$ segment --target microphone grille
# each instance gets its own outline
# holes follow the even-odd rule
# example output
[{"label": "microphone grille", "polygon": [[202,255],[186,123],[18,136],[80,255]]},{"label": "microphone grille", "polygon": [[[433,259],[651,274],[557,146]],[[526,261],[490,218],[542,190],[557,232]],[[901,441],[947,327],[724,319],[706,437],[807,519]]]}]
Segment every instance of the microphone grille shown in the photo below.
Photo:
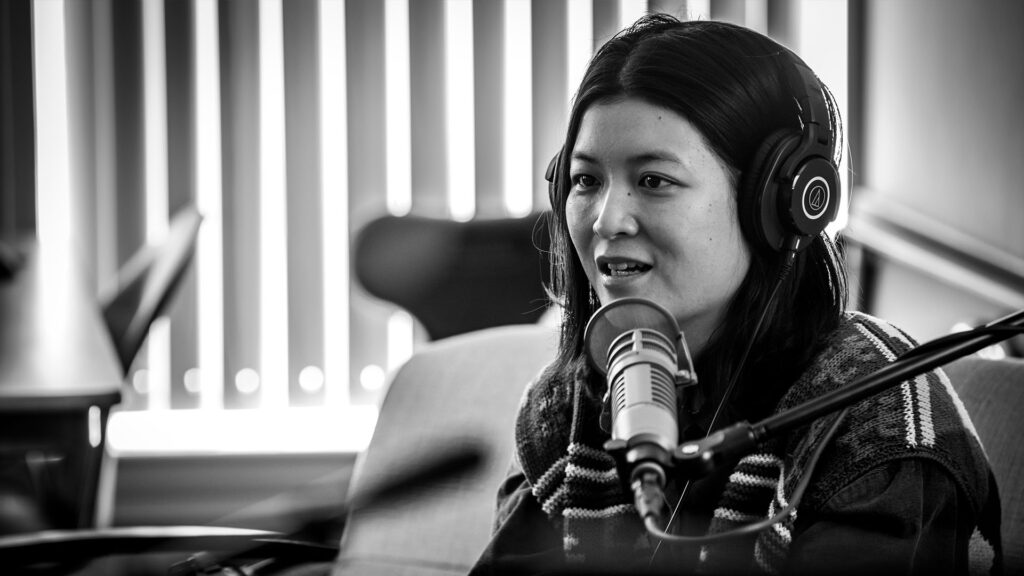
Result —
[{"label": "microphone grille", "polygon": [[603,374],[607,374],[611,364],[610,360],[615,353],[612,348],[612,342],[618,340],[625,333],[629,333],[637,329],[643,329],[659,333],[664,338],[651,346],[661,346],[664,342],[673,357],[677,348],[674,339],[681,337],[677,322],[667,310],[652,301],[640,298],[623,298],[607,304],[595,312],[585,329],[585,349],[590,363]]},{"label": "microphone grille", "polygon": [[650,402],[663,407],[675,414],[675,397],[674,368],[676,364],[676,356],[675,349],[671,341],[659,331],[641,328],[626,332],[614,339],[611,345],[607,371],[613,377],[610,383],[613,399],[613,410],[617,411],[625,407],[628,399],[625,381],[630,367],[641,364],[646,365],[650,373]]}]

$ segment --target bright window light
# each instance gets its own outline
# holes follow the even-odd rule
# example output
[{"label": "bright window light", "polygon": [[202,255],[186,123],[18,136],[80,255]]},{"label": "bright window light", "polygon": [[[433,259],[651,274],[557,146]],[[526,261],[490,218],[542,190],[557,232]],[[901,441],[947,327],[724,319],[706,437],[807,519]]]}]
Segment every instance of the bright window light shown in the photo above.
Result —
[{"label": "bright window light", "polygon": [[[801,22],[800,31],[800,55],[829,88],[833,94],[841,111],[844,127],[850,127],[850,119],[846,113],[848,106],[847,60],[848,30],[847,2],[843,0],[825,2],[818,0],[802,0],[800,7]],[[840,185],[843,192],[842,201],[837,219],[826,230],[833,236],[847,225],[850,193],[849,186],[847,154],[843,153],[839,169],[841,181]],[[848,146],[848,142],[843,142],[844,146]]]},{"label": "bright window light", "polygon": [[345,2],[341,0],[320,0],[320,41],[321,170],[321,197],[323,209],[324,333],[324,355],[325,403],[331,407],[343,407],[349,404],[350,355],[349,350],[349,305],[348,166],[346,67]]},{"label": "bright window light", "polygon": [[219,411],[198,410],[136,411],[115,411],[108,420],[108,450],[115,457],[170,455],[309,453],[354,453],[366,450],[379,414],[375,406],[352,406],[340,409],[319,407],[304,408],[223,410]]},{"label": "bright window light", "polygon": [[447,179],[449,194],[449,212],[453,219],[463,221],[471,219],[475,213],[475,139],[473,51],[473,13],[471,0],[445,0],[446,115],[447,141]]},{"label": "bright window light", "polygon": [[631,26],[638,19],[642,16],[647,13],[648,8],[647,4],[647,0],[619,0],[620,12],[620,28],[625,28]]},{"label": "bright window light", "polygon": [[88,414],[88,437],[90,445],[94,448],[99,447],[102,442],[103,434],[102,409],[98,406],[94,405],[89,407]]},{"label": "bright window light", "polygon": [[[196,65],[195,132],[196,136],[195,151],[197,206],[205,218],[198,234],[196,260],[198,295],[198,371],[192,373],[194,379],[198,376],[199,402],[201,408],[218,409],[223,407],[224,339],[223,316],[222,200],[221,173],[220,88],[218,16],[216,0],[197,0],[195,6],[195,59]],[[187,371],[185,384],[189,384]]]},{"label": "bright window light", "polygon": [[399,216],[410,212],[412,202],[411,175],[411,109],[409,23],[409,0],[385,0],[385,65],[386,125],[387,206],[390,213]]},{"label": "bright window light", "polygon": [[144,369],[139,369],[134,371],[131,378],[132,386],[136,393],[140,395],[146,395],[149,391],[149,381],[148,370]]},{"label": "bright window light", "polygon": [[[144,2],[142,6],[143,32],[143,62],[144,102],[146,242],[150,245],[158,245],[165,240],[168,229],[168,159],[167,114],[164,18],[164,4],[160,2]],[[170,407],[170,324],[166,318],[159,318],[151,325],[146,344],[149,370],[148,385],[149,393],[146,397],[147,409],[165,409]]]},{"label": "bright window light", "polygon": [[324,374],[317,366],[305,366],[300,372],[298,378],[298,382],[301,389],[310,393],[315,393],[322,389],[324,384]]},{"label": "bright window light", "polygon": [[257,392],[260,388],[261,383],[259,374],[254,369],[248,368],[243,368],[236,373],[235,378],[235,389],[242,394],[248,395]]},{"label": "bright window light", "polygon": [[376,391],[382,389],[386,380],[386,371],[378,365],[371,364],[364,367],[360,373],[360,384],[365,390],[372,391]]},{"label": "bright window light", "polygon": [[512,216],[525,216],[533,210],[533,190],[534,170],[532,164],[532,62],[531,0],[506,0],[504,8],[504,96],[503,145],[504,201],[507,213]]},{"label": "bright window light", "polygon": [[767,34],[768,22],[768,0],[745,0],[745,24],[746,26],[763,34]]},{"label": "bright window light", "polygon": [[687,0],[686,5],[686,18],[689,20],[710,20],[710,0]]},{"label": "bright window light", "polygon": [[283,48],[283,24],[281,0],[260,0],[259,8],[260,96],[260,316],[260,344],[262,389],[261,407],[284,407],[288,405],[289,378],[288,357],[287,226],[284,77]]},{"label": "bright window light", "polygon": [[414,319],[409,313],[402,310],[397,310],[390,315],[387,325],[387,367],[389,371],[401,366],[412,356],[414,345]]},{"label": "bright window light", "polygon": [[201,384],[200,372],[198,368],[190,368],[183,373],[183,386],[188,393],[193,394],[198,394],[202,393]]},{"label": "bright window light", "polygon": [[581,81],[592,53],[593,41],[593,13],[591,0],[569,0],[566,32],[567,30],[567,49],[568,91],[567,106],[571,105],[572,100]]},{"label": "bright window light", "polygon": [[33,37],[36,120],[36,207],[38,240],[57,269],[71,263],[71,215],[70,176],[67,104],[67,81],[65,51],[65,5],[63,1],[37,0],[33,3]]},{"label": "bright window light", "polygon": [[171,332],[170,319],[164,316],[156,319],[152,322],[146,342],[148,369],[146,404],[147,409],[170,409],[171,347]]}]

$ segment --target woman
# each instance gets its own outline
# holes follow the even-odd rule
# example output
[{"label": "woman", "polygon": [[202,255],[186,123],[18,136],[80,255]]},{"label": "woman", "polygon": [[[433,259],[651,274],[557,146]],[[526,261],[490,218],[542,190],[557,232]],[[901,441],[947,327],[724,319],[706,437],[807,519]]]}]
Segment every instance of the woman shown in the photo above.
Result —
[{"label": "woman", "polygon": [[[759,33],[720,22],[680,22],[667,15],[647,16],[603,46],[594,57],[576,95],[564,146],[551,173],[553,294],[564,310],[558,357],[530,387],[517,417],[515,462],[499,493],[494,535],[473,573],[601,572],[730,573],[966,573],[970,546],[998,565],[998,497],[981,448],[944,375],[939,370],[860,402],[839,422],[834,414],[765,444],[736,464],[695,480],[670,478],[665,497],[672,514],[667,532],[694,536],[718,534],[773,515],[788,503],[803,473],[814,475],[794,514],[755,535],[683,545],[661,541],[645,529],[603,445],[609,437],[607,382],[586,362],[584,327],[601,305],[627,297],[644,297],[666,309],[679,323],[694,359],[700,394],[679,394],[680,439],[698,439],[737,420],[756,421],[868,375],[915,345],[903,332],[877,319],[845,310],[845,274],[834,241],[821,230],[835,213],[839,193],[835,162],[841,149],[839,117],[830,94],[795,55]],[[819,445],[824,451],[816,465],[812,456]]]}]

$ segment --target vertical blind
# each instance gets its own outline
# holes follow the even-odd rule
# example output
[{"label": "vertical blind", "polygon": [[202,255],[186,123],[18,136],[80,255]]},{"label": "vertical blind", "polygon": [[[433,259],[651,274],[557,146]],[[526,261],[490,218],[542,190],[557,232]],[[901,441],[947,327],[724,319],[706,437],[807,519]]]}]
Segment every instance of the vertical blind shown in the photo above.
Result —
[{"label": "vertical blind", "polygon": [[[65,244],[100,295],[133,252],[145,243],[159,243],[175,210],[194,202],[204,215],[195,260],[167,318],[157,322],[126,386],[125,410],[270,408],[375,404],[387,373],[411,354],[421,337],[412,317],[363,293],[350,274],[350,243],[363,224],[383,214],[415,214],[463,219],[526,215],[546,208],[545,166],[562,138],[573,91],[594,48],[649,9],[682,17],[732,20],[771,34],[799,49],[801,6],[822,1],[722,0],[699,2],[679,0],[94,0],[87,2],[35,0],[34,36],[55,51],[54,31],[64,40],[63,53],[49,56],[60,83],[37,90],[39,117],[65,131],[66,147],[39,142],[39,173],[68,176],[38,185],[40,241]],[[66,110],[64,117],[47,116],[47,110]],[[845,69],[832,77],[845,81]]]}]

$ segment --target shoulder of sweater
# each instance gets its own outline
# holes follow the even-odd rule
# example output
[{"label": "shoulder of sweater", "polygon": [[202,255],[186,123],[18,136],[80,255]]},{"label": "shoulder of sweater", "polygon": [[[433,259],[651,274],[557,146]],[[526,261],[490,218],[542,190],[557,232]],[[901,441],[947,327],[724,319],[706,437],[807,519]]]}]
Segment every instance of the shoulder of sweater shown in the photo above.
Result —
[{"label": "shoulder of sweater", "polygon": [[[974,499],[986,491],[988,466],[976,438],[970,431],[973,427],[945,374],[937,369],[893,385],[853,405],[839,433],[826,452],[816,476],[820,478],[812,500],[819,500],[865,472],[883,463],[903,458],[924,458],[935,462],[947,470]],[[780,410],[797,405],[836,389],[851,385],[887,365],[917,343],[904,332],[887,322],[863,313],[853,312],[847,314],[810,366],[781,401]],[[814,446],[835,415],[828,415],[790,436],[787,451],[793,458],[792,465],[798,470],[802,468]]]},{"label": "shoulder of sweater", "polygon": [[846,312],[835,330],[823,336],[819,348],[809,365],[783,396],[777,409],[785,409],[845,386],[880,369],[917,344],[910,336],[892,324],[878,318],[859,312]]}]

